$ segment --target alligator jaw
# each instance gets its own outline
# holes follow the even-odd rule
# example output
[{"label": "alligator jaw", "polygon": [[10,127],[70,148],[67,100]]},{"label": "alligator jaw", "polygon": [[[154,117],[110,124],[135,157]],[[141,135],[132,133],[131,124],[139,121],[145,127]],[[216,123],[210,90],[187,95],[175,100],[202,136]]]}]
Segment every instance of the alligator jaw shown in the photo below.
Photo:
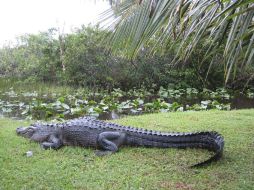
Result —
[{"label": "alligator jaw", "polygon": [[20,135],[24,133],[25,133],[25,129],[27,128],[23,127],[19,127],[16,129],[16,133],[19,135]]},{"label": "alligator jaw", "polygon": [[35,131],[35,127],[29,126],[31,127],[18,127],[16,130],[17,135],[24,136],[22,137],[30,138],[33,134]]}]

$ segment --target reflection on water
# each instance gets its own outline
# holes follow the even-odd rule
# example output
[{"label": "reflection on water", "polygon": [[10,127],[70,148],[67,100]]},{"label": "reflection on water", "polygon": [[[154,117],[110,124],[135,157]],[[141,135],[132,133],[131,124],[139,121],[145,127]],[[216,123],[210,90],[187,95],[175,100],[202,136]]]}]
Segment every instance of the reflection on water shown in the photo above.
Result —
[{"label": "reflection on water", "polygon": [[240,95],[232,99],[231,104],[231,108],[234,109],[243,109],[254,108],[254,98],[250,99],[252,98],[248,98],[242,95]]}]

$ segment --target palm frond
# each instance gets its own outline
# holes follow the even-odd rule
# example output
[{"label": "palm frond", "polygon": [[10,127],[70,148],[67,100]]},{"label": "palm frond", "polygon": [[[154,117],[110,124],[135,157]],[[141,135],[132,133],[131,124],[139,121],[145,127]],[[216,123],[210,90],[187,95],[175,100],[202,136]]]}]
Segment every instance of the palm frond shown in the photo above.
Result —
[{"label": "palm frond", "polygon": [[166,47],[168,43],[177,44],[178,50],[176,56],[177,59],[185,60],[190,56],[200,42],[205,39],[210,43],[207,55],[214,55],[219,47],[224,47],[224,54],[225,82],[228,81],[231,74],[235,73],[234,68],[244,68],[250,66],[254,67],[254,0],[237,0],[232,1],[226,0],[222,1],[214,0],[116,0],[112,2],[113,11],[107,11],[101,16],[106,20],[112,20],[111,28],[114,32],[110,39],[110,47],[116,50],[121,49],[125,56],[129,58],[135,57],[141,48],[145,46],[151,39],[156,42],[156,47]]}]

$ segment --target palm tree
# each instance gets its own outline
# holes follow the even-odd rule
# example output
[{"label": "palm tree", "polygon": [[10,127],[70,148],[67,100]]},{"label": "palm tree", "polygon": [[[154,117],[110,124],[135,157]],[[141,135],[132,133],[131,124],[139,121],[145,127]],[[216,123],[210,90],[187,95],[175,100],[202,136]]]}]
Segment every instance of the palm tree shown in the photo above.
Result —
[{"label": "palm tree", "polygon": [[209,46],[204,60],[208,57],[215,57],[218,49],[223,49],[223,59],[225,75],[225,84],[228,81],[230,76],[237,71],[244,71],[248,69],[254,69],[254,0],[111,0],[112,7],[114,11],[107,11],[102,15],[107,21],[111,21],[110,27],[114,32],[110,39],[112,49],[124,49],[127,57],[132,58],[136,56],[140,49],[152,40],[156,42],[153,48],[160,47],[169,47],[169,43],[177,47],[176,60],[187,60],[200,42],[205,42]]}]

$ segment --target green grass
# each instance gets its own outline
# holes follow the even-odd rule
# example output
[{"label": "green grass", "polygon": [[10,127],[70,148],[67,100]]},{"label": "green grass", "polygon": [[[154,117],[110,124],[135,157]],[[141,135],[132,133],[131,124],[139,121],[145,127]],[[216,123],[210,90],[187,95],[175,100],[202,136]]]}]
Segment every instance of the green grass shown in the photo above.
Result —
[{"label": "green grass", "polygon": [[[189,190],[212,189],[244,189],[249,190],[254,188],[254,109],[250,110],[193,112],[175,113],[155,114],[124,118],[115,122],[128,125],[166,131],[188,131],[215,130],[224,135],[225,141],[225,147],[223,159],[207,167],[198,169],[190,169],[189,166],[205,159],[209,157],[211,153],[204,150],[198,150],[188,149],[184,150],[172,149],[123,148],[116,154],[104,157],[95,157],[93,150],[76,147],[65,147],[57,151],[49,150],[42,150],[38,144],[21,137],[16,136],[15,131],[16,127],[22,125],[28,125],[27,122],[14,121],[9,119],[0,119],[0,189],[93,189],[162,189],[180,189]],[[25,153],[30,150],[35,154],[31,157],[26,157]]]}]

